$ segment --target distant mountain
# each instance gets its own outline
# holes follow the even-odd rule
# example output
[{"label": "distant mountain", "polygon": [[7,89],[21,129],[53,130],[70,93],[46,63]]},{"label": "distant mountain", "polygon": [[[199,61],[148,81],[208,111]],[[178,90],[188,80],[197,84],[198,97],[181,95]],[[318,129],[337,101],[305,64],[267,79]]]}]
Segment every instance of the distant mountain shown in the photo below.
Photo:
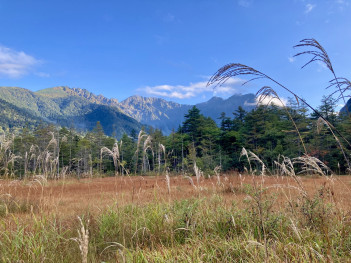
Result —
[{"label": "distant mountain", "polygon": [[195,105],[205,116],[211,117],[214,121],[215,120],[218,125],[220,122],[219,117],[223,111],[227,117],[233,118],[233,114],[238,108],[240,105],[245,111],[250,111],[256,107],[255,98],[255,94],[247,94],[243,95],[239,94],[236,94],[226,99],[218,97],[212,97],[209,101]]},{"label": "distant mountain", "polygon": [[[67,87],[57,87],[43,90],[36,92],[32,92],[26,89],[14,87],[0,87],[0,97],[5,103],[2,109],[5,112],[10,111],[10,105],[13,111],[19,112],[23,112],[27,115],[22,115],[24,120],[28,120],[31,124],[40,120],[47,122],[56,123],[63,126],[74,127],[78,129],[89,130],[93,129],[98,121],[100,121],[105,133],[109,135],[115,134],[120,137],[124,132],[130,133],[133,129],[137,131],[141,129],[142,125],[134,119],[123,113],[118,107],[118,101],[113,99],[108,99],[100,95],[97,96],[85,90],[77,89],[71,89]],[[4,127],[13,126],[13,120],[9,119],[4,123],[0,123]],[[23,120],[16,126],[23,126]]]},{"label": "distant mountain", "polygon": [[[162,99],[158,98],[154,98],[137,96],[132,96],[121,102],[120,103],[120,108],[123,112],[144,124],[152,126],[161,130],[166,134],[169,134],[172,130],[176,130],[181,125],[184,120],[184,116],[193,105],[180,104]],[[240,106],[241,106],[248,111],[252,110],[255,106],[255,94],[247,94],[245,95],[234,95],[226,99],[215,97],[206,102],[197,104],[195,106],[200,109],[202,114],[213,119],[219,124],[220,122],[219,117],[223,111],[228,117],[233,117],[233,113]]]},{"label": "distant mountain", "polygon": [[341,108],[340,113],[349,114],[351,113],[351,98],[346,102],[346,106],[345,104],[344,107]]},{"label": "distant mountain", "polygon": [[135,119],[140,122],[161,130],[166,134],[171,133],[172,129],[177,129],[180,124],[183,122],[184,116],[192,106],[190,105],[179,104],[177,103],[158,98],[137,96],[132,96],[124,100],[120,103],[120,107],[122,111]]}]

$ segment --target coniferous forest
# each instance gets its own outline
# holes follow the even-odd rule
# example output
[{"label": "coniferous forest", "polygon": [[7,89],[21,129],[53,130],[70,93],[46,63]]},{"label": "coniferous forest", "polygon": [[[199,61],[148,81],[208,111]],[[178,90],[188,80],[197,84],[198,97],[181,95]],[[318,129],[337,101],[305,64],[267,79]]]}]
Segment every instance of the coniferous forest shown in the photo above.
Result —
[{"label": "coniferous forest", "polygon": [[[5,178],[25,178],[32,175],[41,174],[48,178],[58,178],[66,176],[81,177],[122,174],[127,175],[135,175],[160,174],[166,170],[179,174],[193,174],[194,162],[202,170],[210,173],[219,165],[223,171],[233,170],[243,172],[248,161],[240,157],[243,148],[256,154],[267,166],[272,172],[276,168],[274,162],[283,156],[291,158],[303,155],[306,150],[309,155],[317,158],[329,167],[335,174],[345,174],[348,168],[339,144],[330,128],[321,121],[316,114],[311,112],[302,104],[290,99],[286,108],[273,105],[267,106],[259,106],[248,113],[240,107],[233,110],[233,116],[227,116],[223,113],[219,116],[220,122],[219,128],[213,119],[203,116],[195,106],[189,110],[182,125],[168,136],[164,136],[160,130],[147,127],[140,131],[133,130],[131,134],[124,134],[120,140],[105,135],[103,128],[98,121],[93,130],[84,134],[65,127],[60,128],[42,123],[33,130],[25,128],[14,134],[4,134],[1,138],[1,151],[0,156],[1,168],[1,176]],[[335,128],[349,139],[350,119],[346,114],[336,114],[336,104],[335,99],[324,97],[317,110]],[[298,128],[299,134],[295,130],[294,124]]]}]

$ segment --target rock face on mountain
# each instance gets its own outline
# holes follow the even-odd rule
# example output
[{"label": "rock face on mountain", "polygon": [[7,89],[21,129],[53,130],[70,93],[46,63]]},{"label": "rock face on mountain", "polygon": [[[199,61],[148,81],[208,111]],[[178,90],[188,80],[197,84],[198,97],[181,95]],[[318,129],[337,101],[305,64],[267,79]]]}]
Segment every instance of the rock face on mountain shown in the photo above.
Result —
[{"label": "rock face on mountain", "polygon": [[[184,120],[184,116],[193,105],[180,104],[162,99],[137,96],[133,96],[128,98],[120,103],[120,109],[125,113],[143,123],[159,129],[163,131],[163,133],[168,134],[173,130],[175,130],[181,125]],[[228,117],[233,117],[233,112],[238,109],[239,106],[248,111],[252,110],[255,106],[255,95],[251,94],[247,94],[245,95],[234,95],[226,99],[215,97],[206,102],[194,105],[207,117],[210,117],[216,121],[219,125],[220,122],[219,117],[223,111]]]},{"label": "rock face on mountain", "polygon": [[161,130],[166,134],[171,133],[172,129],[176,129],[182,122],[186,113],[193,106],[189,105],[184,105],[158,98],[136,96],[132,96],[124,100],[120,103],[120,107],[123,112],[140,122]]},{"label": "rock face on mountain", "polygon": [[[33,92],[26,89],[14,87],[0,87],[0,109],[3,113],[3,116],[8,116],[0,124],[4,127],[9,127],[15,125],[20,126],[27,122],[33,125],[39,121],[44,121],[58,124],[64,126],[73,127],[83,130],[91,130],[99,120],[107,135],[116,134],[119,138],[124,132],[129,133],[134,129],[136,131],[140,130],[142,126],[151,126],[161,130],[165,134],[169,134],[180,126],[184,120],[184,116],[193,105],[186,105],[173,102],[158,98],[136,96],[132,96],[120,102],[116,99],[111,99],[107,98],[102,95],[96,95],[84,89],[64,87],[55,87]],[[249,111],[255,107],[255,96],[252,94],[234,95],[227,99],[215,97],[206,102],[195,105],[199,108],[202,114],[213,119],[219,124],[220,120],[218,119],[223,111],[229,117],[233,117],[232,113],[240,106]],[[16,122],[11,121],[10,115],[16,116]],[[20,118],[21,115],[25,117]]]}]

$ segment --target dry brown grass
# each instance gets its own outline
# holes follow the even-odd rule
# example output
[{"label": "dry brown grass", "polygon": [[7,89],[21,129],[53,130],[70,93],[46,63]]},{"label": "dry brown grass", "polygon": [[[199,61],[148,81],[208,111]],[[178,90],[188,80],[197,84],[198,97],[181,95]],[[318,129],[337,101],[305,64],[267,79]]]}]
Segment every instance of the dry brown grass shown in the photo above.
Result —
[{"label": "dry brown grass", "polygon": [[[288,198],[293,199],[301,195],[298,184],[290,177],[267,176],[263,177],[244,175],[240,177],[237,173],[221,175],[221,185],[216,177],[208,179],[201,178],[199,187],[194,188],[188,179],[181,176],[170,176],[171,193],[169,194],[166,180],[164,176],[154,177],[114,177],[76,180],[72,179],[55,181],[49,181],[46,185],[42,185],[37,182],[23,181],[10,181],[4,180],[0,181],[0,188],[2,193],[9,194],[19,202],[25,202],[39,204],[41,213],[48,214],[54,214],[65,217],[75,216],[86,212],[97,213],[107,206],[116,205],[123,205],[131,203],[144,204],[155,200],[166,201],[185,199],[193,197],[204,197],[216,194],[223,196],[223,200],[229,204],[233,201],[240,207],[247,195],[244,188],[249,185],[261,184],[268,192],[278,195],[276,205],[285,204]],[[351,205],[349,201],[351,197],[351,176],[343,176],[333,177],[333,181],[327,177],[300,177],[305,190],[311,196],[316,194],[322,187],[330,189],[331,197],[343,209],[350,211]]]}]

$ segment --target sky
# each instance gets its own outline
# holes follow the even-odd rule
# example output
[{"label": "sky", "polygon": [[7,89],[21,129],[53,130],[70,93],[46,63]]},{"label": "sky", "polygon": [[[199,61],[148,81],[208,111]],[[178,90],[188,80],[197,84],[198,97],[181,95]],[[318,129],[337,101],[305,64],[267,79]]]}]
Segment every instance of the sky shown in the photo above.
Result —
[{"label": "sky", "polygon": [[293,57],[300,49],[293,48],[301,39],[314,38],[320,42],[328,53],[337,76],[351,78],[351,0],[192,0],[127,0],[73,0],[0,0],[0,86],[17,86],[35,91],[56,86],[66,86],[85,89],[121,101],[132,95],[152,96],[187,104],[193,104],[205,101],[214,96],[226,97],[238,93],[255,93],[263,86],[272,86],[283,99],[290,96],[273,83],[266,81],[255,81],[243,86],[246,78],[242,76],[229,80],[224,86],[215,88],[206,86],[208,80],[219,68],[229,63],[241,63],[261,71],[289,88],[314,106],[319,105],[323,95],[331,94],[332,90],[326,88],[332,76],[323,64],[317,63],[301,69],[310,57]]}]

